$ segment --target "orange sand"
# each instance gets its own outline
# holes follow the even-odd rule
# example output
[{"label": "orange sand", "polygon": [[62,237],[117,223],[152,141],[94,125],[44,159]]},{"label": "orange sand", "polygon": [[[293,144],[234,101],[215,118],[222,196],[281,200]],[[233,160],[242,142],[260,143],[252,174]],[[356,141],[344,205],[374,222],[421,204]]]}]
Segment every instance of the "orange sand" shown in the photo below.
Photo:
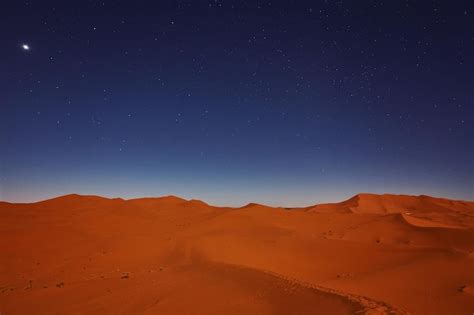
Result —
[{"label": "orange sand", "polygon": [[0,202],[0,311],[2,315],[25,314],[354,314],[471,314],[474,310],[474,202],[456,201],[425,196],[410,196],[359,194],[344,202],[292,209],[274,208],[253,204],[239,208],[214,207],[197,200],[189,201],[175,197],[147,198],[128,200],[89,196],[69,195],[32,204],[15,204]]}]

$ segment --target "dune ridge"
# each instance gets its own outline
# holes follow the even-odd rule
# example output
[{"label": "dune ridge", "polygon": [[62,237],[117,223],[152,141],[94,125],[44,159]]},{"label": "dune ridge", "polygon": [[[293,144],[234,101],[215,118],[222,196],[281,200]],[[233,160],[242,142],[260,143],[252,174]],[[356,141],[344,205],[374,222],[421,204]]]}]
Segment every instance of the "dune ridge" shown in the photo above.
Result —
[{"label": "dune ridge", "polygon": [[365,193],[361,193],[354,196],[349,199],[339,203],[333,203],[316,205],[304,208],[306,211],[325,212],[359,213],[376,214],[404,213],[405,217],[412,216],[421,220],[437,222],[446,227],[474,227],[474,202],[468,201],[453,200],[422,195],[418,196],[386,194],[381,195]]}]

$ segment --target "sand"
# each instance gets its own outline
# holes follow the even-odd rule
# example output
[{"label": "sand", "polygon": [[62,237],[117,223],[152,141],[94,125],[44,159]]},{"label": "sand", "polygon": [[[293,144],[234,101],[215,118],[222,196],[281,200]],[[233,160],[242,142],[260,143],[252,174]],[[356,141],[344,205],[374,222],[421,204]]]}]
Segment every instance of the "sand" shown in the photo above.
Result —
[{"label": "sand", "polygon": [[69,195],[30,204],[15,204],[0,202],[0,311],[2,315],[25,314],[356,314],[471,314],[474,310],[474,203],[421,196],[359,194],[344,202],[289,209],[252,204],[239,208],[214,207],[197,200],[186,200],[172,196],[129,200],[104,198],[96,196]]}]

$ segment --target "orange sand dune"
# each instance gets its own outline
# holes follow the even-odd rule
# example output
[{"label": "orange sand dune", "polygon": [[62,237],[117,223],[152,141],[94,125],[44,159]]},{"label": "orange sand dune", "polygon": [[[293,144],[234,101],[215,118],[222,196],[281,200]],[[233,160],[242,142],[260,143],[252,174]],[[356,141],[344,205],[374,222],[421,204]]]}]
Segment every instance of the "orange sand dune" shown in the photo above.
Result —
[{"label": "orange sand dune", "polygon": [[91,196],[69,195],[31,204],[0,203],[0,314],[286,314],[471,314],[474,308],[474,203],[421,196],[407,196],[360,194],[344,202],[297,209],[274,208],[252,203],[240,208],[215,207],[198,200],[185,200],[177,197],[145,198],[126,200]]},{"label": "orange sand dune", "polygon": [[[411,216],[422,220],[413,220],[413,222],[419,222],[423,225],[441,226],[446,227],[467,227],[474,228],[474,202],[452,200],[421,195],[421,196],[396,195],[388,194],[380,195],[363,193],[365,194],[359,194],[343,202],[330,204],[324,204],[303,208],[308,211],[322,212],[365,213],[381,214],[394,213],[403,213],[407,216]],[[425,221],[431,221],[431,223]]]}]

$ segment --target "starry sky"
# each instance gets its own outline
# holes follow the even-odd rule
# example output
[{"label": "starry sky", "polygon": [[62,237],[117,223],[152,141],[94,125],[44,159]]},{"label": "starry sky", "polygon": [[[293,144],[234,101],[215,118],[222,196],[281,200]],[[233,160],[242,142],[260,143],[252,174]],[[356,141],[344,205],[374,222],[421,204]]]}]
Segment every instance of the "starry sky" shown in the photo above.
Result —
[{"label": "starry sky", "polygon": [[473,72],[474,12],[468,1],[94,1],[32,1],[3,2],[0,15],[0,199],[11,201],[34,201],[68,193],[93,194],[126,198],[172,194],[220,205],[242,205],[250,201],[276,205],[298,206],[343,199],[360,192],[422,194],[469,200],[474,200],[474,105]]}]

